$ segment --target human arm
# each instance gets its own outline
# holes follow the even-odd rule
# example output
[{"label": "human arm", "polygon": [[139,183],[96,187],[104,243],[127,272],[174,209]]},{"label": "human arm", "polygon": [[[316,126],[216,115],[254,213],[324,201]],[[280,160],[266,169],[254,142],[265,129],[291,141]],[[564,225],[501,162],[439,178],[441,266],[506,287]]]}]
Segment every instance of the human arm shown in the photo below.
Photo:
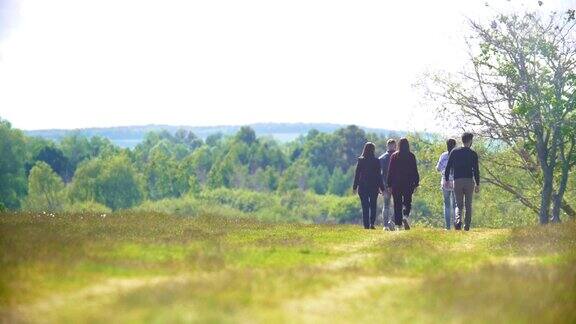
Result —
[{"label": "human arm", "polygon": [[436,166],[436,170],[439,172],[443,172],[443,168],[445,168],[445,156],[443,153],[439,158]]},{"label": "human arm", "polygon": [[358,160],[355,171],[354,181],[353,186],[353,191],[356,192],[358,188],[360,177],[360,171],[361,165],[360,160]]},{"label": "human arm", "polygon": [[476,186],[479,186],[480,184],[480,178],[479,165],[478,156],[474,151],[473,158],[473,169]]},{"label": "human arm", "polygon": [[379,192],[382,193],[384,192],[385,188],[384,182],[383,179],[383,174],[382,169],[381,162],[379,159],[378,163],[376,163],[378,178],[378,184]]},{"label": "human arm", "polygon": [[414,183],[414,188],[418,187],[419,185],[420,178],[418,170],[416,157],[413,155],[412,165],[414,174],[414,180],[413,185]]},{"label": "human arm", "polygon": [[448,182],[449,180],[451,169],[453,168],[455,152],[454,150],[449,154],[448,161],[444,170],[444,176],[445,182]]},{"label": "human arm", "polygon": [[480,192],[480,178],[479,165],[478,156],[474,151],[473,169],[474,167],[474,177],[476,185],[475,188],[475,192],[478,193]]}]

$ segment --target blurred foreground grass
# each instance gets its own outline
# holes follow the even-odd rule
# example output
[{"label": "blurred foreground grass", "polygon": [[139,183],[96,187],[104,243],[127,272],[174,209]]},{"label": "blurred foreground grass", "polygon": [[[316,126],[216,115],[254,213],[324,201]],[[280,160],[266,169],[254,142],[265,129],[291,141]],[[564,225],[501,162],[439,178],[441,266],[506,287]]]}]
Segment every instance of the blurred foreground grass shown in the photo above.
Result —
[{"label": "blurred foreground grass", "polygon": [[244,218],[235,218],[207,215],[191,218],[144,213],[138,214],[87,215],[0,214],[0,322],[336,322],[515,322],[576,323],[576,224],[571,222],[543,227],[497,230],[473,229],[470,233],[417,228],[408,232],[366,231],[350,225],[313,225],[266,223]]}]

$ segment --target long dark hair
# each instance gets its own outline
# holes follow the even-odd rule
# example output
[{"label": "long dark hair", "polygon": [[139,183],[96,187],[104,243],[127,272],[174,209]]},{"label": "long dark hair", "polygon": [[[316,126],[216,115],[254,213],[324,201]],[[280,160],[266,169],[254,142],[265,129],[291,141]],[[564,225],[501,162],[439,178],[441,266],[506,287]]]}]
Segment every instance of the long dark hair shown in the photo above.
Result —
[{"label": "long dark hair", "polygon": [[456,144],[456,140],[452,138],[451,138],[446,141],[447,147],[447,152],[449,153],[455,148]]},{"label": "long dark hair", "polygon": [[360,158],[368,159],[366,158],[375,158],[375,147],[374,143],[370,142],[366,142],[363,148],[362,155],[361,154]]},{"label": "long dark hair", "polygon": [[399,150],[398,148],[399,154],[406,154],[410,152],[410,147],[408,139],[404,138],[401,138],[399,142]]}]

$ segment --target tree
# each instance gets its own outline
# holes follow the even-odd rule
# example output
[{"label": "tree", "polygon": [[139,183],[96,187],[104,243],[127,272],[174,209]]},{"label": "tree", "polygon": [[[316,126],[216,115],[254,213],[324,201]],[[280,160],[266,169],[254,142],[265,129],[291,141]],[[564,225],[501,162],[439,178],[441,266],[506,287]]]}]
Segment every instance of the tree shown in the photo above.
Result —
[{"label": "tree", "polygon": [[347,169],[352,166],[356,164],[358,156],[360,155],[364,145],[367,141],[367,138],[365,132],[357,126],[351,125],[344,128],[339,129],[335,132],[335,136],[339,139],[340,143],[339,148],[339,160],[342,161],[340,167]]},{"label": "tree", "polygon": [[32,163],[27,163],[27,173],[30,172],[31,168],[35,165],[37,161],[41,161],[47,163],[52,169],[55,172],[65,181],[70,181],[72,174],[69,161],[64,155],[62,151],[52,145],[48,145],[38,152],[38,153],[33,159]]},{"label": "tree", "polygon": [[236,135],[236,139],[249,145],[255,142],[256,142],[257,139],[255,131],[250,127],[248,126],[242,126]]},{"label": "tree", "polygon": [[20,199],[26,194],[26,179],[24,171],[24,162],[26,157],[25,148],[25,142],[24,135],[18,130],[12,128],[9,122],[0,118],[0,205],[10,209],[17,209],[20,205]]},{"label": "tree", "polygon": [[341,148],[339,138],[334,135],[330,134],[318,133],[313,137],[310,132],[304,145],[304,156],[307,158],[311,165],[315,167],[324,166],[331,172],[337,165],[342,164],[342,159],[341,152],[345,150]]},{"label": "tree", "polygon": [[150,150],[148,162],[145,168],[147,185],[149,196],[152,200],[156,200],[164,198],[178,196],[178,194],[175,182],[178,171],[176,161],[171,157],[167,141],[163,140]]},{"label": "tree", "polygon": [[328,192],[331,194],[342,196],[347,192],[348,192],[351,187],[352,181],[352,177],[345,173],[338,167],[334,169],[329,179],[328,186]]},{"label": "tree", "polygon": [[97,157],[101,156],[106,157],[110,157],[110,156],[118,153],[119,151],[118,147],[114,146],[114,145],[109,139],[98,136],[94,136],[89,139],[90,157]]},{"label": "tree", "polygon": [[91,157],[91,148],[90,143],[87,138],[78,132],[76,132],[64,137],[60,142],[60,147],[62,151],[69,161],[72,172],[76,169],[77,165],[84,160]]},{"label": "tree", "polygon": [[303,159],[299,159],[291,164],[284,172],[281,177],[278,188],[280,192],[284,192],[297,189],[303,191],[308,189],[308,185],[307,181],[309,172],[309,166],[307,161]]},{"label": "tree", "polygon": [[123,155],[118,155],[106,161],[102,174],[99,176],[98,181],[100,188],[100,194],[102,203],[114,210],[129,208],[136,205],[142,201],[144,197],[143,182],[136,172],[127,156]]},{"label": "tree", "polygon": [[24,202],[24,209],[32,211],[59,211],[63,209],[65,201],[64,184],[60,176],[56,174],[48,164],[39,160],[31,170],[29,176],[28,195]]},{"label": "tree", "polygon": [[323,195],[327,192],[328,188],[328,183],[330,178],[330,174],[328,170],[325,166],[320,166],[316,167],[309,168],[307,180],[308,182],[308,186],[317,194]]},{"label": "tree", "polygon": [[81,162],[76,170],[72,181],[69,185],[68,192],[68,198],[73,202],[78,202],[93,201],[103,203],[104,201],[101,190],[101,186],[99,176],[103,173],[104,165],[104,160],[100,158],[88,160]]},{"label": "tree", "polygon": [[211,134],[207,136],[205,142],[208,146],[212,147],[213,146],[217,146],[221,141],[223,137],[223,134],[220,132],[212,134]]},{"label": "tree", "polygon": [[93,159],[81,163],[77,169],[72,182],[68,191],[71,202],[89,202],[91,201],[103,204],[114,210],[119,209],[132,207],[142,201],[144,197],[144,182],[137,173],[130,160],[125,154],[120,154],[106,159],[100,158]]},{"label": "tree", "polygon": [[223,160],[213,165],[208,174],[207,184],[210,189],[218,188],[223,187],[230,188],[232,185],[232,181],[234,174],[234,165],[230,158],[224,158]]},{"label": "tree", "polygon": [[[532,185],[540,190],[540,201],[537,208],[540,224],[549,222],[551,210],[553,221],[560,221],[560,209],[574,218],[574,210],[564,198],[570,172],[576,164],[574,131],[576,127],[576,40],[574,10],[567,13],[554,13],[545,18],[536,13],[528,13],[521,15],[499,15],[488,26],[470,20],[472,35],[468,42],[470,49],[470,68],[457,76],[435,76],[429,94],[442,103],[441,112],[457,115],[462,123],[487,138],[507,146],[517,157],[505,163],[529,173]],[[484,161],[487,181],[513,194],[527,205],[532,201],[525,196],[525,183],[519,186],[507,177],[498,176],[498,163]]]}]

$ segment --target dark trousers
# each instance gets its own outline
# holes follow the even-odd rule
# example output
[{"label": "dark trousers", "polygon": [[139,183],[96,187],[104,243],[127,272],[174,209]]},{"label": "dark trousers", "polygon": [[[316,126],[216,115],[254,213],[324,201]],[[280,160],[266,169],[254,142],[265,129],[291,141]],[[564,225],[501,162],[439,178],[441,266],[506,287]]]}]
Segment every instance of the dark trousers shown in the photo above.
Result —
[{"label": "dark trousers", "polygon": [[402,225],[402,220],[403,216],[408,217],[411,210],[412,198],[413,190],[402,190],[393,192],[394,212],[394,221],[396,225]]},{"label": "dark trousers", "polygon": [[363,224],[366,229],[370,228],[374,224],[376,220],[377,209],[377,205],[378,191],[365,191],[359,190],[359,194],[362,207]]}]

